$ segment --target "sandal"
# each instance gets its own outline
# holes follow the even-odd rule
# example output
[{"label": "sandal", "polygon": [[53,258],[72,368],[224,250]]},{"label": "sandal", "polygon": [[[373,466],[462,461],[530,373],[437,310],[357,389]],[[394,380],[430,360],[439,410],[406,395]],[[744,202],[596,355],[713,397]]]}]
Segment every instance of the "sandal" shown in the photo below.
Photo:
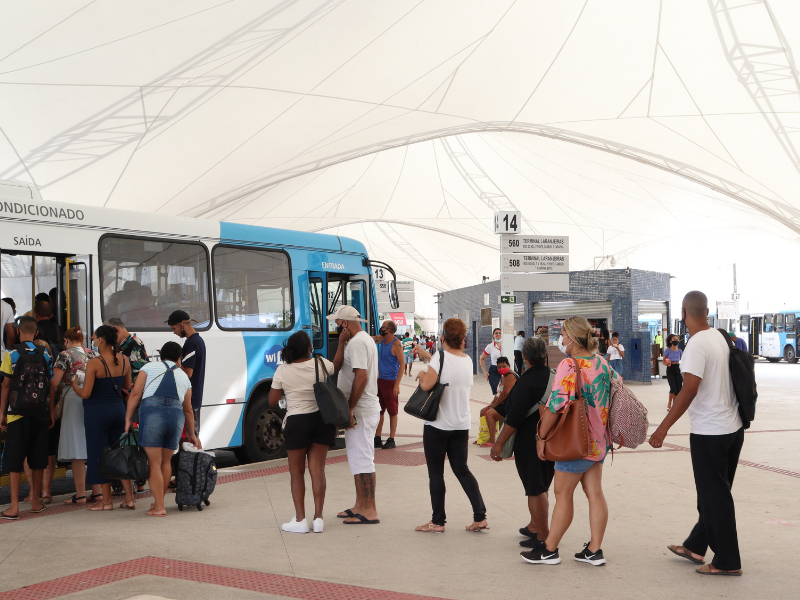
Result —
[{"label": "sandal", "polygon": [[[77,496],[77,493],[64,501],[64,504],[86,504],[86,496]],[[78,501],[83,500],[83,503]]]},{"label": "sandal", "polygon": [[22,501],[24,503],[31,503],[31,495],[30,493],[24,497]]},{"label": "sandal", "polygon": [[420,532],[443,533],[445,532],[445,526],[440,526],[436,525],[431,522],[427,523],[427,524],[415,527],[415,530]]},{"label": "sandal", "polygon": [[90,499],[93,503],[94,502],[103,498],[102,493],[96,494],[92,493],[90,497]]},{"label": "sandal", "polygon": [[154,509],[152,509],[145,512],[146,516],[159,517],[166,517],[166,511],[165,514],[159,514],[154,512]]},{"label": "sandal", "polygon": [[733,570],[729,571],[716,569],[717,568],[710,564],[706,564],[696,569],[697,573],[705,575],[726,576],[742,576],[742,570]]},{"label": "sandal", "polygon": [[465,528],[467,531],[474,532],[480,532],[484,530],[488,530],[489,528],[488,523],[485,518],[482,522],[474,522],[470,525]]},{"label": "sandal", "polygon": [[41,499],[41,502],[44,504],[51,504],[52,502],[52,495],[43,495]]},{"label": "sandal", "polygon": [[350,509],[345,509],[345,510],[337,514],[337,518],[343,518],[341,519],[351,518],[355,516],[355,513]]},{"label": "sandal", "polygon": [[136,506],[136,502],[135,499],[133,500],[127,501],[127,500],[123,502],[119,505],[119,508],[123,509],[123,508],[131,510],[135,510]]},{"label": "sandal", "polygon": [[46,510],[48,508],[43,503],[39,509],[33,509],[33,508],[28,512],[35,514],[41,513],[42,512]]},{"label": "sandal", "polygon": [[114,510],[113,503],[105,504],[101,502],[98,502],[87,508],[87,510],[92,511],[109,511]]},{"label": "sandal", "polygon": [[0,513],[0,519],[12,521],[15,520],[19,520],[20,518],[19,514],[15,515],[7,515],[5,511],[1,512]]},{"label": "sandal", "polygon": [[[669,545],[667,549],[676,555],[686,559],[696,564],[703,565],[705,560],[699,559],[694,558],[689,550],[684,547],[679,546],[675,545]],[[678,550],[679,547],[682,548],[682,552]]]}]

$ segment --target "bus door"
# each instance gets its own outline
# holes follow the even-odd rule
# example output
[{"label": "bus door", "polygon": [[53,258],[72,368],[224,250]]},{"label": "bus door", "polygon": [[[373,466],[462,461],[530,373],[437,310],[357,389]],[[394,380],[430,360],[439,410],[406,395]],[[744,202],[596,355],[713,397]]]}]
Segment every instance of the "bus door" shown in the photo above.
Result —
[{"label": "bus door", "polygon": [[327,357],[328,341],[328,326],[326,318],[327,314],[326,274],[323,272],[309,272],[309,289],[311,321],[311,332],[312,344],[315,352]]},{"label": "bus door", "polygon": [[761,340],[761,333],[763,325],[762,321],[763,317],[752,317],[750,320],[750,332],[749,347],[753,355],[761,355],[761,350],[760,346]]},{"label": "bus door", "polygon": [[0,296],[10,298],[15,302],[17,318],[33,312],[36,295],[45,294],[49,297],[54,321],[58,324],[62,332],[71,327],[80,325],[86,337],[84,341],[87,345],[92,326],[91,315],[91,299],[90,256],[53,255],[0,251]]}]

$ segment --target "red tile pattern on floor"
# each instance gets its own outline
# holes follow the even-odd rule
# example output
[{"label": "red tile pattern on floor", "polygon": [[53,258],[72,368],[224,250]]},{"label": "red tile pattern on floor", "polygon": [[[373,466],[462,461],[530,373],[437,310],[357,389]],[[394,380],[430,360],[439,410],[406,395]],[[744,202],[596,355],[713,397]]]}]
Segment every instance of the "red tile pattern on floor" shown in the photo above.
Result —
[{"label": "red tile pattern on floor", "polygon": [[[737,460],[739,465],[751,467],[767,471],[790,476],[796,478],[800,478],[800,472],[796,472],[767,465],[741,460]],[[690,452],[690,448],[671,444],[664,442],[663,446],[687,452]]]},{"label": "red tile pattern on floor", "polygon": [[336,599],[361,600],[444,600],[431,597],[286,576],[154,557],[144,557],[0,593],[0,600],[48,600],[144,575],[157,576],[178,580],[189,581],[304,600],[332,600]]}]

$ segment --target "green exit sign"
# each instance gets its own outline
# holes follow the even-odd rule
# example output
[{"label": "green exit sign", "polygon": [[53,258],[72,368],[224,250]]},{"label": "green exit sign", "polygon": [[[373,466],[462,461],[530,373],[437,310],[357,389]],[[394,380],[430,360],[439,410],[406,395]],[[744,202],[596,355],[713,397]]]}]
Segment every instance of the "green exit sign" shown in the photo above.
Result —
[{"label": "green exit sign", "polygon": [[512,296],[501,296],[500,299],[501,304],[516,304],[516,296],[514,295]]}]

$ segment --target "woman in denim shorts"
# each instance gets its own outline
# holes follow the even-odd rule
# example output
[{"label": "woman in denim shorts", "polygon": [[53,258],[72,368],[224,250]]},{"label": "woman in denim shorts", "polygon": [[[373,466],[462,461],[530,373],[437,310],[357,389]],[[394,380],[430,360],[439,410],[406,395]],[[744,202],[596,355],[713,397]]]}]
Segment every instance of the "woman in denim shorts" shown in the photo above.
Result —
[{"label": "woman in denim shorts", "polygon": [[[571,524],[574,512],[573,497],[577,484],[581,484],[589,503],[591,539],[575,557],[577,561],[597,566],[606,564],[601,547],[608,519],[608,509],[602,488],[603,460],[612,444],[607,425],[611,378],[620,377],[604,359],[594,354],[599,342],[593,336],[593,329],[585,318],[576,316],[566,320],[562,326],[562,341],[571,357],[563,360],[556,371],[548,407],[541,419],[540,434],[545,438],[556,422],[556,413],[562,411],[567,404],[576,400],[576,362],[580,368],[581,380],[581,396],[586,408],[589,443],[589,455],[576,460],[556,462],[554,484],[556,500],[549,535],[543,544],[529,552],[523,552],[521,557],[528,562],[542,564],[559,564],[558,544]],[[545,442],[537,438],[537,451],[542,460],[545,456]]]},{"label": "woman in denim shorts", "polygon": [[125,430],[130,431],[133,414],[141,399],[139,410],[139,445],[145,449],[149,464],[149,484],[154,500],[150,510],[146,514],[150,516],[166,516],[164,501],[165,485],[171,478],[171,459],[178,445],[185,423],[188,440],[199,449],[200,443],[195,434],[191,397],[191,384],[189,378],[180,368],[181,346],[174,342],[167,342],[160,350],[161,362],[151,362],[142,366],[128,400]]}]

